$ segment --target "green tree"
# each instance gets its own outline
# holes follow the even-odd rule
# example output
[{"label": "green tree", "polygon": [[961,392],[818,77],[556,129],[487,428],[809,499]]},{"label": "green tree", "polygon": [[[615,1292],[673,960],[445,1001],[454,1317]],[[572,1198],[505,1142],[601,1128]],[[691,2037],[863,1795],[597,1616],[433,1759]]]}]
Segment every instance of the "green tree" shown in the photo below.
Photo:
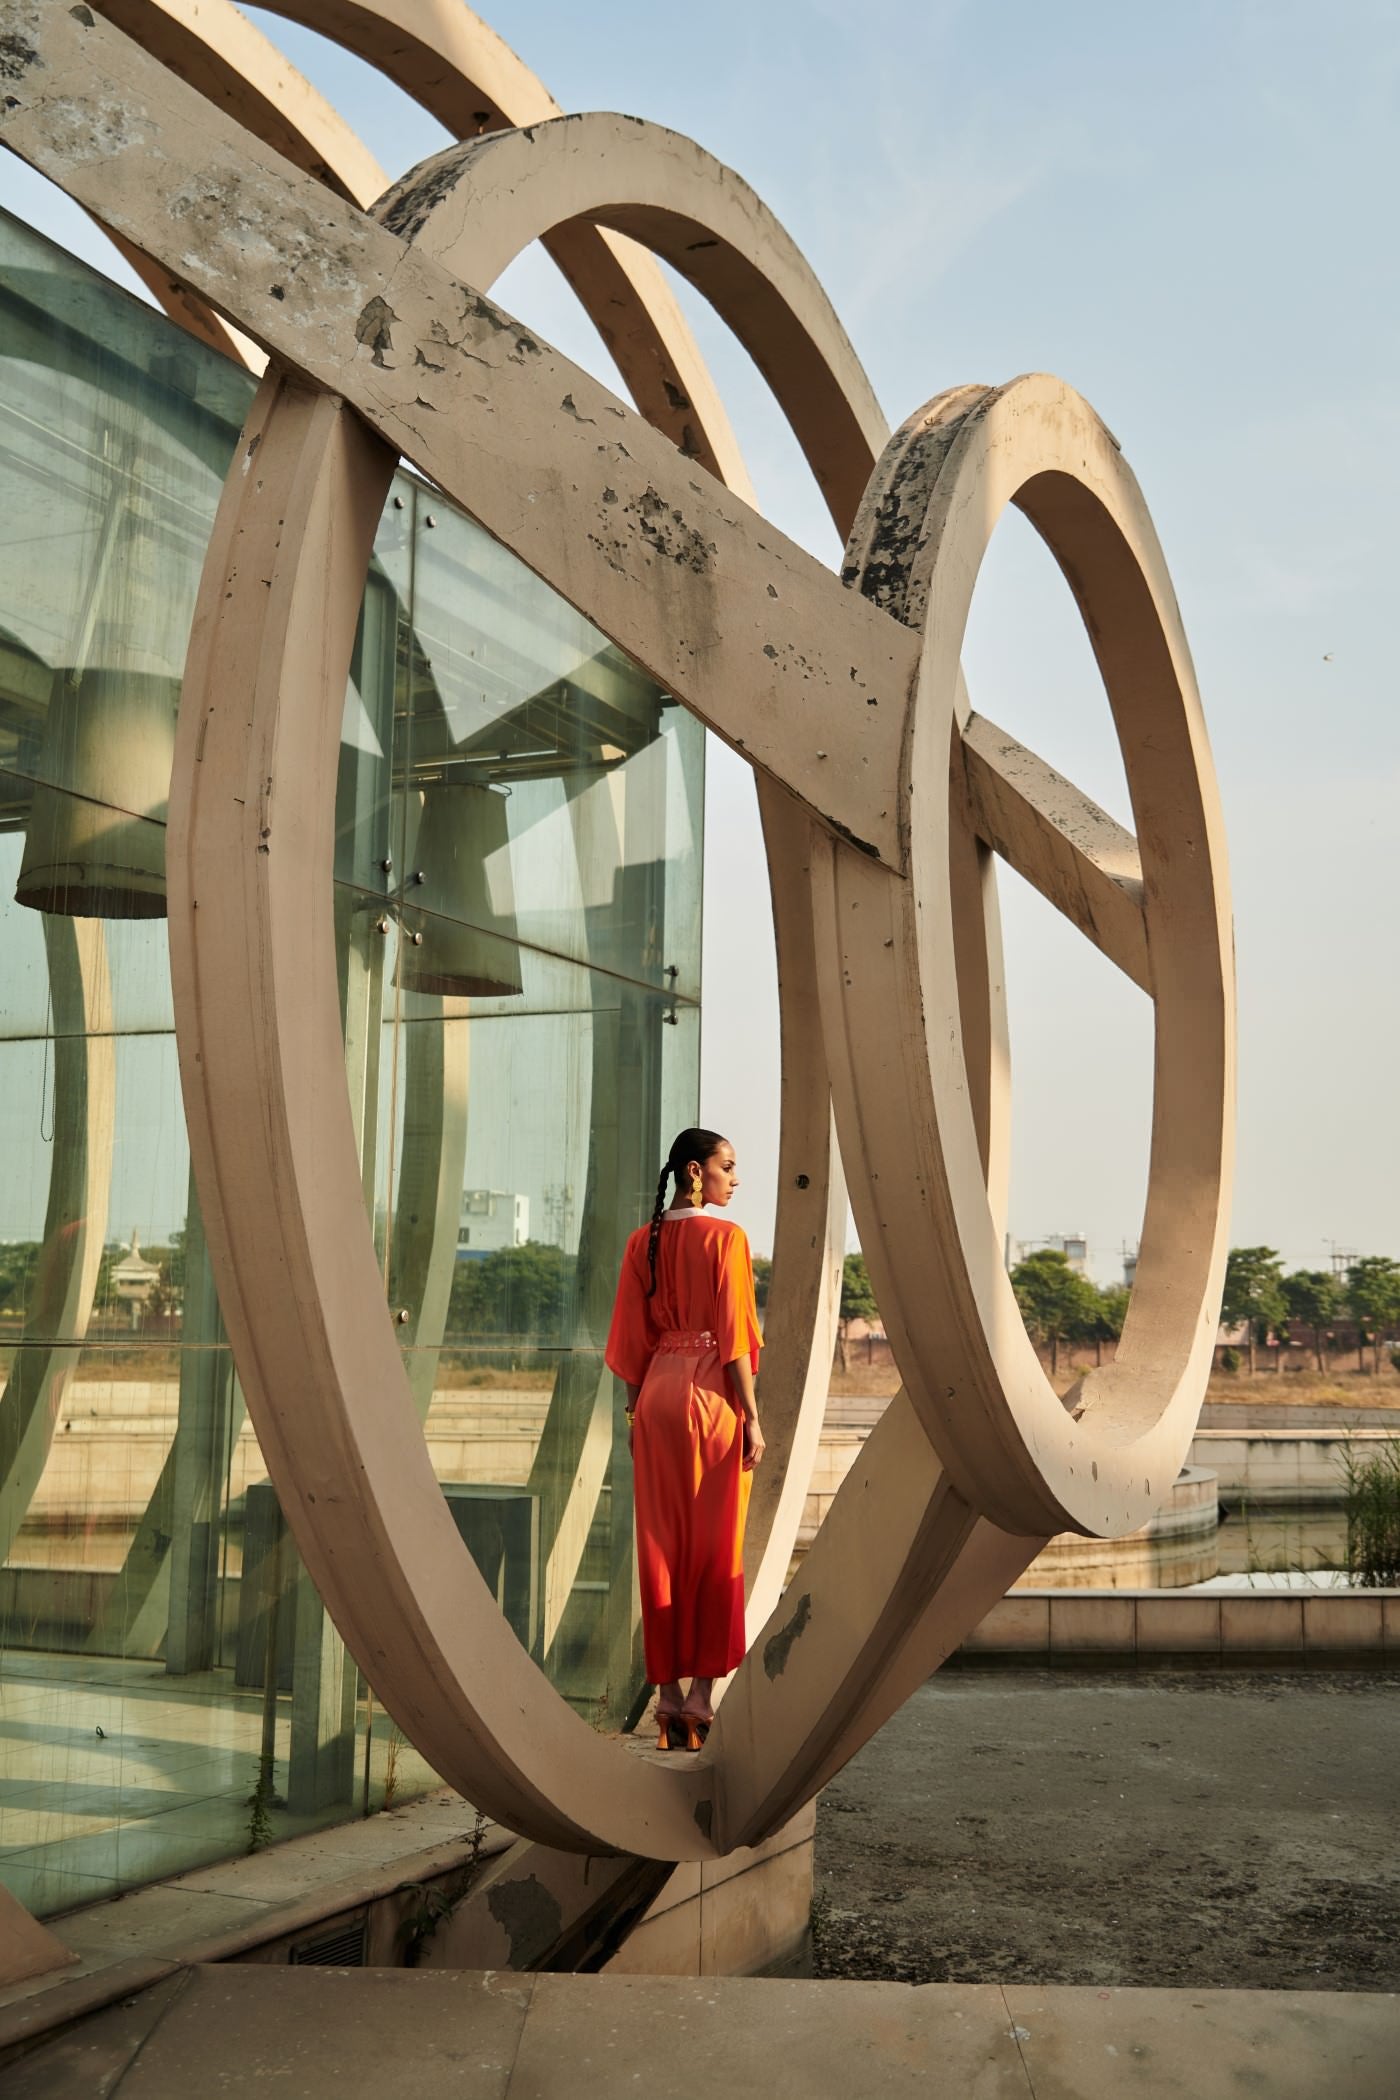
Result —
[{"label": "green tree", "polygon": [[18,1241],[0,1245],[0,1319],[17,1324],[25,1318],[39,1252],[39,1243],[35,1241]]},{"label": "green tree", "polygon": [[1385,1255],[1362,1258],[1347,1268],[1347,1298],[1359,1325],[1370,1327],[1374,1353],[1375,1372],[1379,1373],[1382,1341],[1384,1333],[1400,1323],[1400,1263]]},{"label": "green tree", "polygon": [[1230,1249],[1222,1305],[1222,1320],[1229,1325],[1246,1324],[1250,1373],[1256,1371],[1256,1342],[1266,1336],[1270,1327],[1283,1320],[1285,1313],[1281,1264],[1277,1250],[1263,1246]]},{"label": "green tree", "polygon": [[1029,1333],[1038,1344],[1050,1346],[1052,1376],[1058,1371],[1059,1350],[1064,1342],[1093,1339],[1100,1311],[1100,1294],[1092,1282],[1073,1269],[1062,1249],[1036,1249],[1011,1269],[1011,1282]]},{"label": "green tree", "polygon": [[1312,1329],[1318,1371],[1325,1375],[1328,1367],[1325,1353],[1326,1333],[1339,1316],[1343,1305],[1343,1291],[1339,1279],[1329,1272],[1318,1270],[1300,1270],[1284,1276],[1281,1281],[1281,1290],[1287,1315],[1290,1320]]},{"label": "green tree", "polygon": [[861,1253],[846,1255],[843,1265],[839,1317],[838,1345],[840,1365],[844,1374],[849,1368],[848,1348],[849,1322],[858,1318],[873,1322],[878,1318],[878,1309],[865,1258]]},{"label": "green tree", "polygon": [[169,1233],[161,1265],[165,1271],[168,1285],[176,1299],[183,1300],[186,1283],[186,1228],[180,1228]]},{"label": "green tree", "polygon": [[158,1273],[144,1307],[142,1325],[146,1328],[154,1327],[159,1333],[168,1334],[183,1309],[185,1267],[184,1230],[171,1233],[168,1244],[143,1248],[144,1257],[156,1265]]},{"label": "green tree", "polygon": [[553,1244],[532,1241],[494,1251],[481,1258],[456,1263],[449,1309],[450,1331],[465,1338],[478,1335],[509,1336],[533,1347],[564,1334],[572,1325],[576,1258]]},{"label": "green tree", "polygon": [[772,1264],[771,1258],[763,1255],[754,1255],[752,1259],[756,1300],[760,1312],[766,1311],[771,1282]]},{"label": "green tree", "polygon": [[1096,1360],[1102,1364],[1102,1350],[1104,1341],[1109,1340],[1116,1342],[1121,1338],[1130,1298],[1129,1287],[1120,1284],[1099,1288],[1096,1292],[1095,1318],[1091,1337],[1096,1343]]}]

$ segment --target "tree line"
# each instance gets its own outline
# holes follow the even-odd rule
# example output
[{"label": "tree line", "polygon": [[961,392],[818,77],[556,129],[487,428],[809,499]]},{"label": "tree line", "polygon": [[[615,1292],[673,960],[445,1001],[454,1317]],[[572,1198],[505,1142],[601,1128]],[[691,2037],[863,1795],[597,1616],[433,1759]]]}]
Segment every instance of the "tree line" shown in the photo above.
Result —
[{"label": "tree line", "polygon": [[1285,1273],[1277,1250],[1262,1245],[1230,1250],[1221,1318],[1227,1326],[1245,1326],[1249,1368],[1255,1370],[1257,1345],[1272,1333],[1286,1346],[1294,1329],[1309,1333],[1320,1373],[1328,1370],[1326,1350],[1337,1343],[1337,1330],[1345,1325],[1353,1328],[1359,1367],[1364,1368],[1364,1349],[1372,1348],[1374,1369],[1379,1372],[1383,1348],[1400,1327],[1400,1262],[1382,1255],[1357,1257],[1342,1274],[1306,1269]]},{"label": "tree line", "polygon": [[[1306,1336],[1324,1376],[1328,1370],[1327,1349],[1338,1344],[1338,1330],[1349,1325],[1362,1367],[1366,1348],[1372,1350],[1374,1370],[1379,1371],[1382,1350],[1400,1328],[1400,1262],[1385,1256],[1359,1256],[1342,1275],[1310,1268],[1285,1273],[1277,1249],[1260,1246],[1230,1249],[1222,1305],[1222,1324],[1244,1330],[1250,1370],[1256,1370],[1258,1345],[1273,1335],[1283,1348]],[[1101,1361],[1103,1344],[1121,1335],[1130,1295],[1126,1285],[1100,1286],[1074,1269],[1061,1249],[1037,1249],[1015,1264],[1009,1276],[1031,1339],[1050,1350],[1052,1372],[1058,1369],[1061,1348],[1094,1344]]]},{"label": "tree line", "polygon": [[[1272,1335],[1282,1346],[1311,1346],[1320,1372],[1327,1374],[1329,1349],[1341,1346],[1343,1329],[1362,1366],[1367,1348],[1378,1372],[1383,1351],[1400,1333],[1400,1262],[1385,1256],[1360,1256],[1341,1274],[1311,1268],[1285,1272],[1277,1249],[1257,1245],[1230,1249],[1221,1314],[1224,1326],[1243,1329],[1251,1372],[1257,1367],[1257,1347]],[[447,1336],[559,1336],[573,1331],[576,1309],[576,1258],[555,1245],[532,1241],[454,1266]],[[1031,1339],[1049,1351],[1052,1373],[1064,1348],[1094,1345],[1101,1360],[1103,1344],[1120,1337],[1130,1296],[1126,1285],[1100,1286],[1073,1268],[1062,1250],[1046,1248],[1027,1254],[1009,1273]],[[17,1325],[24,1319],[34,1291],[41,1251],[40,1242],[0,1244],[0,1322]],[[159,1272],[142,1324],[162,1325],[179,1306],[184,1286],[184,1234],[172,1233],[167,1244],[143,1250]],[[857,1319],[876,1322],[880,1315],[864,1255],[846,1255],[841,1286],[839,1348],[844,1369],[850,1324]],[[99,1312],[117,1312],[109,1272],[126,1250],[116,1242],[103,1251],[95,1297]],[[766,1309],[772,1263],[762,1254],[753,1259],[759,1310]],[[399,1297],[412,1287],[412,1278],[395,1279]]]},{"label": "tree line", "polygon": [[[1285,1272],[1278,1251],[1268,1247],[1235,1247],[1228,1254],[1221,1323],[1230,1328],[1243,1328],[1251,1372],[1257,1367],[1257,1347],[1272,1335],[1281,1346],[1311,1346],[1320,1372],[1328,1372],[1328,1349],[1339,1346],[1344,1328],[1363,1368],[1367,1348],[1378,1372],[1383,1350],[1400,1332],[1400,1262],[1386,1256],[1360,1256],[1341,1274],[1311,1268]],[[1062,1348],[1093,1345],[1101,1361],[1104,1343],[1120,1338],[1131,1293],[1126,1285],[1101,1286],[1076,1270],[1061,1249],[1035,1249],[1014,1265],[1009,1276],[1031,1339],[1049,1351],[1052,1372],[1057,1371]],[[864,1257],[856,1253],[845,1258],[840,1309],[843,1368],[846,1336],[852,1319],[878,1320],[878,1309]],[[765,1301],[772,1265],[765,1257],[754,1258],[761,1308]]]}]

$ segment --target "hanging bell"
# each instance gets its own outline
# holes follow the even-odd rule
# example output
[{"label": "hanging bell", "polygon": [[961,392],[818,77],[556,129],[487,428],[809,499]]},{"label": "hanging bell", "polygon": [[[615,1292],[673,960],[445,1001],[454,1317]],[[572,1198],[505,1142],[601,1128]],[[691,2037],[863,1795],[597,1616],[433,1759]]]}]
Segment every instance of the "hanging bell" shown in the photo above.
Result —
[{"label": "hanging bell", "polygon": [[481,784],[438,782],[425,788],[411,864],[421,876],[409,894],[415,907],[404,912],[405,939],[400,946],[400,981],[406,989],[452,997],[512,997],[523,992],[509,853],[507,798]]},{"label": "hanging bell", "polygon": [[165,829],[188,610],[173,582],[159,522],[133,497],[127,475],[134,445],[109,431],[106,443],[120,482],[107,505],[83,581],[83,601],[75,615],[69,668],[56,671],[44,724],[31,811],[16,892],[17,901],[40,911],[77,917],[146,918],[166,915]]},{"label": "hanging bell", "polygon": [[165,825],[179,691],[179,680],[161,673],[98,668],[78,674],[61,670],[55,677],[16,892],[17,902],[41,911],[71,916],[127,919],[165,916]]}]

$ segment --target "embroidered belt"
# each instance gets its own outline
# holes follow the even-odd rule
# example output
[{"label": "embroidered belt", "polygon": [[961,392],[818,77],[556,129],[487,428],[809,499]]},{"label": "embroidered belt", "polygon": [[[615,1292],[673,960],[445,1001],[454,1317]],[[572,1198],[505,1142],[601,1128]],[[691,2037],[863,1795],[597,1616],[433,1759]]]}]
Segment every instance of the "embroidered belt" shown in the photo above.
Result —
[{"label": "embroidered belt", "polygon": [[716,1347],[716,1337],[710,1331],[693,1331],[671,1330],[662,1332],[656,1343],[656,1353],[685,1353],[702,1354]]}]

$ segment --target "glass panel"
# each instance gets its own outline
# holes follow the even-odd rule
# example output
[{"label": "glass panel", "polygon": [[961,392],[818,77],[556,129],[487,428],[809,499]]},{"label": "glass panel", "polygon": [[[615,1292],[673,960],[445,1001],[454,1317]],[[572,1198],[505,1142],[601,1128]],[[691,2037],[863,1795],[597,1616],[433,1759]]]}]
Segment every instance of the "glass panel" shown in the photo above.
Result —
[{"label": "glass panel", "polygon": [[[70,944],[82,938],[101,951],[104,991],[110,1010],[106,1026],[119,1034],[169,1032],[173,1024],[166,922],[163,918],[76,920],[65,911],[37,911],[18,902],[15,895],[25,845],[23,829],[0,834],[0,955],[3,959],[4,996],[0,1003],[0,1039],[72,1033],[75,1025],[66,1015],[65,994],[53,975],[72,976],[53,946],[56,929],[68,929],[59,937]],[[77,810],[77,821],[86,821],[91,804],[0,772],[0,797],[9,797],[21,827],[27,820],[31,797],[40,792],[53,804]],[[139,859],[163,872],[165,836],[164,824],[122,818],[129,831],[139,824],[150,838],[139,850]],[[67,893],[61,884],[56,887],[55,902],[64,902]],[[90,1012],[84,1025],[90,1030],[100,1025]],[[89,931],[81,936],[73,930],[81,924]]]},{"label": "glass panel", "polygon": [[625,1236],[648,1214],[670,1123],[693,1117],[698,1067],[698,1011],[573,967],[570,999],[551,1012],[469,1014],[466,1002],[406,1000],[399,1065],[402,1110],[389,1268],[391,1301],[404,1323],[406,1365],[432,1459],[466,1540],[517,1633],[563,1693],[600,1725],[619,1725],[642,1687],[632,1592],[632,1518],[625,1431],[614,1381],[601,1358]]},{"label": "glass panel", "polygon": [[[164,815],[178,690],[194,596],[214,509],[252,387],[251,377],[204,351],[136,301],[122,298],[9,220],[0,221],[0,348],[8,379],[0,405],[0,518],[5,519],[5,591],[0,616],[0,764],[25,778],[71,789],[91,799],[98,838],[113,831],[112,809],[154,818]],[[40,795],[28,815],[27,881],[41,895],[54,871],[86,865],[94,889],[118,885],[87,835],[81,854]],[[137,874],[133,895],[157,915],[164,886]]]},{"label": "glass panel", "polygon": [[[413,496],[412,610],[396,725],[394,771],[403,798],[407,927],[425,936],[406,981],[457,994],[486,993],[515,966],[495,942],[515,942],[694,998],[698,992],[703,745],[702,728],[584,619],[464,516],[427,490],[404,481],[397,492]],[[473,942],[434,924],[439,916],[480,930]]]},{"label": "glass panel", "polygon": [[[252,381],[0,213],[0,1124],[0,1877],[41,1914],[401,1798],[435,1779],[376,1709],[302,1568],[266,1473],[222,1327],[190,1169],[172,1028],[163,846],[176,690],[204,546]],[[696,1113],[703,733],[666,695],[442,498],[401,473],[380,523],[347,691],[337,790],[335,915],[347,1078],[382,1271],[431,1453],[464,1540],[531,1654],[597,1726],[618,1726],[641,1688],[625,1427],[600,1350],[624,1235],[647,1213],[665,1138]]]}]

